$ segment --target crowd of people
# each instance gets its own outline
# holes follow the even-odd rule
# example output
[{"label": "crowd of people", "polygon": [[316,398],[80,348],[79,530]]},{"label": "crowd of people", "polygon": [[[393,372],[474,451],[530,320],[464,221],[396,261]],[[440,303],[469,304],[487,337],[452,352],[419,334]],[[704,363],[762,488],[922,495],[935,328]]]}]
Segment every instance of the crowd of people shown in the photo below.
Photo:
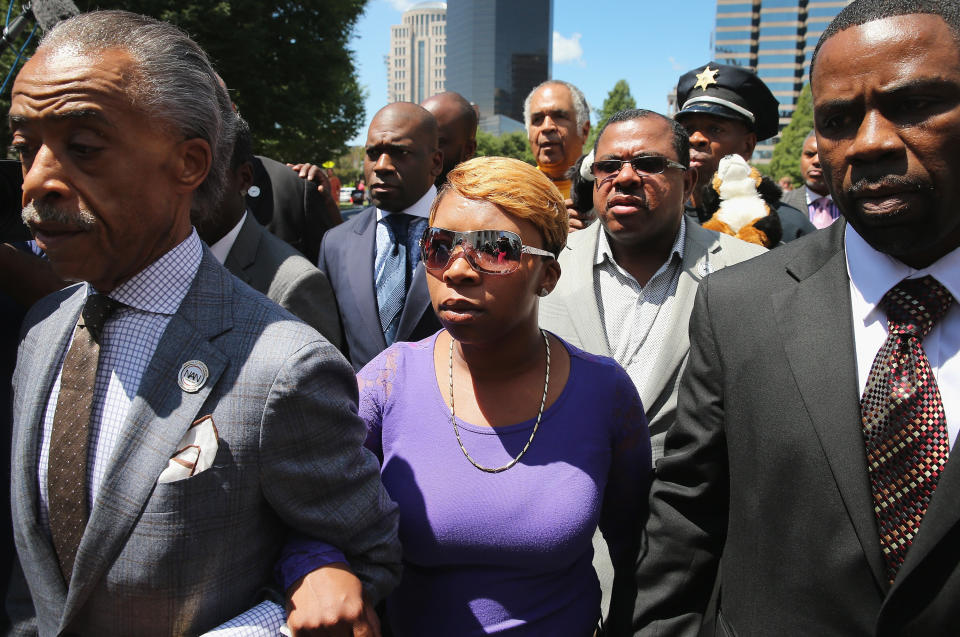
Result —
[{"label": "crowd of people", "polygon": [[553,79],[533,88],[523,106],[535,166],[503,157],[475,157],[478,113],[464,97],[452,92],[380,108],[368,127],[364,158],[365,208],[343,221],[331,173],[310,163],[288,165],[252,154],[255,138],[203,50],[171,24],[121,11],[84,12],[49,29],[14,81],[8,122],[23,171],[22,218],[34,239],[0,245],[7,340],[2,360],[9,372],[10,517],[2,525],[16,552],[3,567],[6,631],[18,635],[348,635],[443,636],[950,635],[960,617],[959,467],[948,461],[960,421],[960,213],[960,5],[936,0],[853,0],[821,35],[810,68],[815,124],[800,154],[803,185],[786,191],[748,165],[757,142],[777,135],[780,107],[767,86],[750,70],[711,61],[679,76],[675,116],[635,108],[612,115],[588,148],[589,105],[577,86]]}]

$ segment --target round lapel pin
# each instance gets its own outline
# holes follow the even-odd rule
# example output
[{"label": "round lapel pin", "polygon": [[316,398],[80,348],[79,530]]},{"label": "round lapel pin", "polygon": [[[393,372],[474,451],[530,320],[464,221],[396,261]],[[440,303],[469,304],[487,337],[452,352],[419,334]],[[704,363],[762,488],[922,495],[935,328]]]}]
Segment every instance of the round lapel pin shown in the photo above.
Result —
[{"label": "round lapel pin", "polygon": [[261,190],[257,185],[253,185],[248,189],[247,193],[249,197],[256,198],[261,194]]},{"label": "round lapel pin", "polygon": [[191,393],[195,393],[202,388],[209,376],[209,371],[206,365],[202,361],[196,360],[190,360],[183,364],[179,372],[178,381],[179,386],[185,391]]}]

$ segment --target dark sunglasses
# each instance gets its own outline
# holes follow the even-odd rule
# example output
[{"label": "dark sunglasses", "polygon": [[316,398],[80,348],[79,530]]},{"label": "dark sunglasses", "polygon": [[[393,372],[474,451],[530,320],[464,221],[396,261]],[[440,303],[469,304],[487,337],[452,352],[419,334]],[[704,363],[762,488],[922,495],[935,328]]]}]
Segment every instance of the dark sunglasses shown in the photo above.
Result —
[{"label": "dark sunglasses", "polygon": [[644,155],[625,160],[615,159],[595,160],[590,169],[595,178],[598,189],[601,183],[616,176],[621,171],[624,164],[629,163],[636,173],[642,175],[662,174],[669,167],[686,171],[688,167],[659,155]]},{"label": "dark sunglasses", "polygon": [[500,230],[483,230],[459,232],[437,227],[427,227],[421,240],[421,256],[426,269],[436,271],[446,269],[451,262],[459,256],[463,256],[475,271],[490,274],[509,274],[519,269],[522,253],[554,258],[553,254],[545,250],[524,245],[519,235],[513,232]]}]

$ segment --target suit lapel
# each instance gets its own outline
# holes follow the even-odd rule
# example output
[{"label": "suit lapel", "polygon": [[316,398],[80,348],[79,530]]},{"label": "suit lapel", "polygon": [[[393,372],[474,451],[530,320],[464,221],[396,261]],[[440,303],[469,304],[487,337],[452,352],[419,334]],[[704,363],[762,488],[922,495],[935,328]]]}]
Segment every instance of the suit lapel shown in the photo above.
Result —
[{"label": "suit lapel", "polygon": [[567,270],[563,271],[562,276],[569,276],[573,283],[563,299],[572,326],[578,337],[581,348],[587,351],[606,356],[611,356],[594,289],[594,262],[602,224],[597,222],[581,232],[586,234],[573,252],[574,258],[569,261]]},{"label": "suit lapel", "polygon": [[867,561],[881,590],[887,587],[866,467],[866,455],[860,422],[859,398],[849,285],[843,242],[844,222],[837,222],[820,240],[819,244],[810,243],[787,268],[798,284],[773,297],[774,313],[787,357],[806,409],[828,462]]},{"label": "suit lapel", "polygon": [[380,351],[387,346],[380,323],[377,306],[374,273],[374,262],[376,251],[376,231],[377,223],[375,207],[369,207],[361,214],[365,217],[357,223],[353,233],[347,233],[344,239],[349,244],[341,248],[346,251],[342,265],[348,269],[347,275],[357,311],[352,317],[345,313],[351,323],[351,331],[357,331],[358,322],[365,334],[368,342],[380,344],[373,351]]},{"label": "suit lapel", "polygon": [[398,324],[396,341],[407,340],[420,321],[421,318],[428,309],[431,303],[427,284],[425,267],[421,261],[417,266],[412,275],[410,287],[407,293],[399,324]]},{"label": "suit lapel", "polygon": [[[12,465],[11,476],[12,505],[15,528],[23,530],[20,560],[24,563],[24,570],[35,570],[50,575],[46,578],[47,592],[53,592],[63,601],[67,592],[61,577],[59,563],[47,534],[40,526],[37,509],[39,500],[38,485],[38,444],[43,425],[43,419],[51,388],[59,371],[60,357],[52,358],[36,354],[29,360],[22,360],[18,363],[30,366],[19,376],[19,394],[33,397],[20,408],[20,426],[16,428],[17,436],[13,443],[13,457],[19,460]],[[64,353],[74,329],[85,298],[85,286],[81,286],[70,296],[44,321],[35,340],[39,346]],[[23,388],[37,388],[33,393]]]},{"label": "suit lapel", "polygon": [[[218,265],[210,252],[206,250],[199,272],[185,299],[165,330],[129,410],[127,425],[107,468],[106,474],[80,544],[60,629],[67,627],[117,557],[151,494],[158,478],[190,424],[203,415],[199,412],[228,364],[228,358],[210,343],[210,339],[232,327],[232,316],[223,309],[231,306],[232,286],[229,274]],[[209,370],[208,380],[195,394],[180,389],[178,375],[182,364],[191,360],[201,360]]]},{"label": "suit lapel", "polygon": [[[919,531],[905,557],[887,601],[895,596],[915,571],[919,570],[922,564],[941,543],[952,543],[955,547],[957,540],[957,529],[960,522],[960,509],[957,505],[957,494],[960,494],[960,446],[955,444],[951,452],[952,457],[955,451],[959,456],[949,459],[941,476],[927,511],[922,520]],[[929,575],[934,571],[942,573],[943,568],[925,569],[925,574]],[[931,579],[924,584],[931,587],[935,580]],[[953,538],[945,538],[951,532],[955,533]]]},{"label": "suit lapel", "polygon": [[249,212],[225,260],[224,265],[230,272],[248,284],[253,280],[249,269],[254,266],[260,241],[260,234],[256,231],[255,220]]}]

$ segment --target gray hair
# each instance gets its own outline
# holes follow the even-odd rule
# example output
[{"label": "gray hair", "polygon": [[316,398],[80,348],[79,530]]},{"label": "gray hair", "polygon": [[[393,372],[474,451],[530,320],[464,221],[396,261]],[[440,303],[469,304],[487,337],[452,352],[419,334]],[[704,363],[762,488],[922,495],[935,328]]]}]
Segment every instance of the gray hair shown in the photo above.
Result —
[{"label": "gray hair", "polygon": [[530,91],[524,102],[524,126],[529,129],[531,122],[531,118],[530,105],[534,94],[543,87],[553,85],[559,85],[568,88],[572,96],[574,108],[576,116],[576,124],[578,128],[582,130],[585,125],[589,122],[589,105],[582,91],[574,85],[564,81],[551,79],[543,82]]},{"label": "gray hair", "polygon": [[59,23],[43,37],[37,49],[76,55],[89,55],[112,49],[124,50],[134,59],[138,76],[131,84],[129,96],[134,105],[150,116],[170,125],[172,131],[185,139],[203,139],[209,143],[212,155],[210,173],[194,193],[193,208],[207,214],[216,207],[224,188],[233,145],[237,117],[226,89],[218,80],[216,73],[205,52],[185,33],[173,25],[126,11],[109,10],[83,13]]}]

